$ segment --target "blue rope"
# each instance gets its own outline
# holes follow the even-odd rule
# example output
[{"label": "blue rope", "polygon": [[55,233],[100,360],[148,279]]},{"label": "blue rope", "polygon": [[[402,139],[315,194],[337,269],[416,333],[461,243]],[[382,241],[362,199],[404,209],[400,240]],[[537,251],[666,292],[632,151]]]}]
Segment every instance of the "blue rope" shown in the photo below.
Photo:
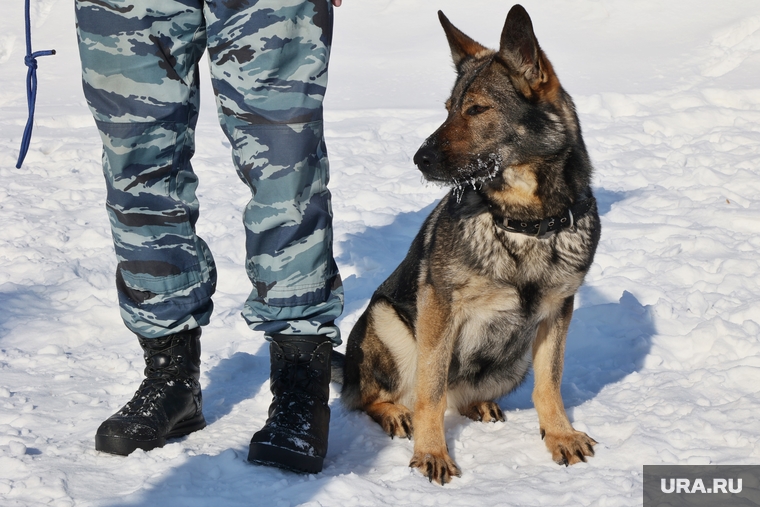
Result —
[{"label": "blue rope", "polygon": [[20,168],[26,155],[31,141],[37,89],[37,78],[36,74],[37,66],[37,62],[36,58],[42,56],[54,55],[56,50],[49,50],[32,52],[31,38],[30,7],[30,0],[25,0],[26,54],[24,60],[25,64],[28,68],[26,84],[29,116],[24,132],[18,160],[15,168]]}]

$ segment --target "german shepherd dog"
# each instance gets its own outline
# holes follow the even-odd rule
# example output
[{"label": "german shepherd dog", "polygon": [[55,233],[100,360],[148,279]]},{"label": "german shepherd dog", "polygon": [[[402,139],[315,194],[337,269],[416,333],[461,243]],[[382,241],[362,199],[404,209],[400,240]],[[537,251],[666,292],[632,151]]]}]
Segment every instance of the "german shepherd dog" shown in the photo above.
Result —
[{"label": "german shepherd dog", "polygon": [[532,361],[535,377],[533,399],[539,419],[540,432],[555,462],[566,465],[581,462],[594,455],[595,440],[573,428],[566,414],[560,392],[566,337],[574,306],[574,296],[590,267],[600,236],[600,222],[590,184],[592,170],[573,103],[537,42],[528,12],[516,4],[507,16],[498,51],[489,50],[458,30],[439,12],[458,75],[446,107],[448,118],[422,145],[413,160],[427,180],[453,186],[424,223],[404,260],[377,290],[349,336],[342,374],[342,399],[347,407],[366,411],[391,437],[414,437],[414,451],[410,464],[431,480],[444,485],[461,472],[448,453],[444,430],[444,413],[449,407],[476,421],[505,421],[505,416],[495,400],[512,391],[525,377]]}]

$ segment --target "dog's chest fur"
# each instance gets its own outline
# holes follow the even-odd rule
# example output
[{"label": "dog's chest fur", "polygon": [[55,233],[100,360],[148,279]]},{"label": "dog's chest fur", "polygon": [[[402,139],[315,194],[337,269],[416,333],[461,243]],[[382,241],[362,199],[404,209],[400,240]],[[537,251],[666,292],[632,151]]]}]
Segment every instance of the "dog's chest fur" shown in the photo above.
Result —
[{"label": "dog's chest fur", "polygon": [[[429,265],[423,268],[427,281],[446,294],[451,301],[452,321],[457,336],[449,370],[449,389],[457,396],[457,388],[464,398],[481,398],[498,397],[513,389],[524,377],[530,365],[527,355],[540,322],[559,313],[565,300],[576,292],[581,283],[593,256],[591,218],[582,220],[575,231],[565,230],[544,240],[499,229],[487,209],[478,205],[476,197],[467,193],[458,201],[452,192],[438,206],[425,234],[427,246],[432,249]],[[449,262],[435,262],[439,256],[448,257]],[[461,257],[461,262],[451,262],[452,257]]]}]

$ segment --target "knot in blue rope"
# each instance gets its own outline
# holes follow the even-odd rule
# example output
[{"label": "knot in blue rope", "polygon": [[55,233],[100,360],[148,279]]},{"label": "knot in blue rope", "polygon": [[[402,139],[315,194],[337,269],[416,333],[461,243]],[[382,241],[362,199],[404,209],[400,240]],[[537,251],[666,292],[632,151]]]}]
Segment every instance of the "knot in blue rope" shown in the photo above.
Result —
[{"label": "knot in blue rope", "polygon": [[41,52],[36,52],[30,55],[28,54],[24,56],[24,62],[26,66],[36,70],[38,66],[37,57],[42,56],[46,56],[50,54],[55,54],[55,51],[39,51]]},{"label": "knot in blue rope", "polygon": [[36,70],[38,65],[36,58],[34,55],[26,55],[24,58],[25,65]]}]

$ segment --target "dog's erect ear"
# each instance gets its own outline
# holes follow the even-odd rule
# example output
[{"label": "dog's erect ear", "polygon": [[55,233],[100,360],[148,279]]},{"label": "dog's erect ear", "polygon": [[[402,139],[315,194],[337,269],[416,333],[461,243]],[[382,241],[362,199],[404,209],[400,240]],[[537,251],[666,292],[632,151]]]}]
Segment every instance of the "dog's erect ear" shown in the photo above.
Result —
[{"label": "dog's erect ear", "polygon": [[472,57],[483,51],[488,51],[486,48],[466,35],[454,26],[443,13],[442,11],[438,11],[439,19],[444,30],[450,47],[454,64],[459,67],[460,62],[468,56]]},{"label": "dog's erect ear", "polygon": [[519,4],[513,6],[509,12],[502,32],[499,53],[499,57],[506,61],[520,82],[518,87],[529,98],[536,94],[543,95],[559,86],[551,65],[543,53],[535,36],[531,20],[525,9]]}]

